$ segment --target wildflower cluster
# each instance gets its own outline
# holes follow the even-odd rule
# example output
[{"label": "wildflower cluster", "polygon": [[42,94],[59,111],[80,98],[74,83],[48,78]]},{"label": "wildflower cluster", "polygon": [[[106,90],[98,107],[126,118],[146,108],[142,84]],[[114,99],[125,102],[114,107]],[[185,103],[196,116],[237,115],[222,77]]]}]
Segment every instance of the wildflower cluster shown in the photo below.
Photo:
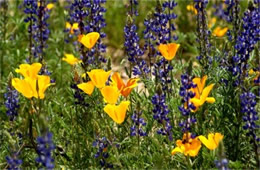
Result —
[{"label": "wildflower cluster", "polygon": [[19,69],[14,70],[18,73],[19,73],[24,76],[24,79],[14,78],[12,80],[12,85],[18,92],[22,93],[25,97],[30,99],[33,97],[43,99],[45,96],[45,90],[51,85],[50,81],[50,77],[45,75],[38,75],[39,72],[42,66],[40,63],[33,63],[32,65],[26,64],[21,64],[19,68]]},{"label": "wildflower cluster", "polygon": [[[70,17],[67,23],[66,22],[66,27],[65,31],[69,33],[70,37],[74,37],[72,35],[77,35],[80,40],[84,34],[92,32],[96,32],[100,34],[100,39],[97,40],[95,48],[90,47],[92,48],[86,47],[90,49],[86,52],[83,44],[81,44],[80,49],[81,54],[80,57],[83,61],[84,67],[85,70],[88,64],[93,64],[98,66],[101,62],[106,62],[106,59],[101,55],[106,51],[106,47],[102,41],[102,39],[106,37],[106,35],[102,30],[106,25],[104,17],[104,12],[105,14],[106,10],[102,5],[106,2],[106,0],[94,1],[87,0],[81,1],[83,0],[75,0],[70,6]],[[78,44],[77,40],[74,44]]]},{"label": "wildflower cluster", "polygon": [[[259,0],[244,2],[237,0],[213,1],[205,0],[195,0],[191,2],[172,0],[155,0],[148,3],[136,0],[126,0],[118,2],[103,0],[68,0],[55,4],[56,0],[24,0],[20,3],[6,0],[0,0],[0,10],[6,14],[0,16],[0,34],[4,36],[0,46],[1,79],[0,84],[0,113],[0,120],[7,120],[0,123],[0,160],[0,169],[41,168],[50,169],[59,168],[63,169],[96,168],[108,169],[117,168],[131,169],[135,168],[146,169],[153,167],[194,169],[201,167],[205,169],[216,168],[220,169],[237,168],[242,169],[259,167],[259,103],[260,84],[259,49]],[[25,57],[27,64],[19,60]],[[22,13],[15,9],[22,7]],[[58,81],[54,84],[50,77]],[[50,33],[55,33],[50,39]],[[143,10],[139,15],[139,9]],[[161,158],[162,153],[165,157]]]}]

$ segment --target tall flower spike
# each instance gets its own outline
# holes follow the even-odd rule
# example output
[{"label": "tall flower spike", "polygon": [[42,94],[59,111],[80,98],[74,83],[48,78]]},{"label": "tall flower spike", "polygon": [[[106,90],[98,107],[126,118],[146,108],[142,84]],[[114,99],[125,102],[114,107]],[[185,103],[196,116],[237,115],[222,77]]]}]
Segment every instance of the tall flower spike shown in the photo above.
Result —
[{"label": "tall flower spike", "polygon": [[54,169],[54,159],[52,157],[52,152],[55,148],[55,145],[53,144],[52,135],[53,137],[52,133],[48,132],[47,134],[43,136],[37,137],[37,149],[39,157],[36,158],[36,161],[41,164],[48,169]]},{"label": "tall flower spike", "polygon": [[153,117],[157,122],[163,126],[163,127],[158,130],[157,129],[157,133],[163,135],[167,135],[170,140],[173,140],[172,136],[172,132],[171,130],[172,128],[169,117],[168,116],[169,110],[167,105],[166,104],[166,98],[165,94],[161,94],[157,93],[152,97],[152,103],[154,106],[152,112],[153,110]]},{"label": "tall flower spike", "polygon": [[192,110],[195,110],[196,108],[192,102],[191,103],[191,99],[193,99],[195,95],[195,93],[191,91],[191,89],[196,87],[197,85],[192,82],[192,77],[187,74],[183,74],[182,76],[181,74],[181,79],[182,87],[181,85],[179,94],[182,98],[181,103],[182,101],[182,105],[178,107],[181,113],[183,117],[184,115],[184,120],[181,121],[179,125],[182,127],[182,131],[185,132],[187,132],[191,130],[191,125],[196,122],[194,115],[191,115]]},{"label": "tall flower spike", "polygon": [[6,99],[5,104],[5,105],[7,109],[6,113],[10,120],[11,121],[13,121],[16,117],[17,115],[18,117],[19,104],[18,92],[10,86],[8,84],[7,91],[4,95],[5,99]]},{"label": "tall flower spike", "polygon": [[241,104],[241,111],[244,115],[243,116],[243,120],[245,123],[244,127],[243,125],[244,130],[248,130],[247,135],[252,136],[255,141],[259,142],[260,140],[260,139],[257,135],[257,130],[258,130],[260,126],[255,123],[259,120],[257,109],[256,111],[256,96],[254,93],[250,92],[245,92],[240,96]]}]

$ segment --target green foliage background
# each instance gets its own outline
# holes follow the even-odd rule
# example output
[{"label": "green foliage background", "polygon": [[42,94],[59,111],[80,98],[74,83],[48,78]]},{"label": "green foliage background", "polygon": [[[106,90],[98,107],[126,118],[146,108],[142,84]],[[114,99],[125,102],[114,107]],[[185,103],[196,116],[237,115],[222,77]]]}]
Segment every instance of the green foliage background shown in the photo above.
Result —
[{"label": "green foliage background", "polygon": [[[105,136],[114,143],[108,150],[110,156],[107,161],[113,163],[114,167],[125,169],[187,169],[186,157],[180,154],[172,156],[171,151],[175,146],[175,142],[170,142],[166,137],[162,137],[156,134],[157,122],[153,121],[152,112],[151,96],[155,93],[155,85],[153,81],[146,79],[142,80],[150,95],[142,92],[132,92],[132,107],[123,125],[118,127],[103,111],[103,99],[97,89],[91,97],[86,96],[85,101],[91,104],[91,107],[83,107],[75,106],[74,102],[73,91],[70,87],[72,81],[73,74],[69,65],[61,60],[65,53],[74,52],[73,45],[64,43],[65,36],[64,32],[65,20],[68,14],[64,9],[64,1],[57,1],[48,21],[50,25],[50,35],[45,60],[49,69],[52,73],[51,77],[55,79],[56,83],[46,91],[46,97],[41,104],[43,112],[39,119],[42,124],[46,124],[54,135],[54,143],[60,150],[56,149],[54,154],[56,169],[67,168],[71,169],[86,168],[95,169],[100,168],[99,161],[93,157],[97,149],[91,146],[96,137]],[[18,137],[11,135],[10,131],[19,132],[25,135],[28,133],[28,123],[27,114],[30,109],[30,102],[20,94],[20,111],[16,122],[10,122],[5,114],[4,95],[10,77],[18,77],[14,70],[23,63],[28,55],[28,47],[27,24],[23,21],[25,17],[21,8],[22,1],[9,1],[8,3],[8,9],[1,8],[0,23],[0,55],[4,65],[1,65],[0,100],[0,170],[6,167],[5,157],[10,154],[10,150],[17,149]],[[256,156],[252,144],[249,138],[241,131],[239,142],[233,140],[237,130],[234,125],[238,120],[225,116],[235,114],[234,105],[229,105],[231,99],[225,93],[230,87],[224,87],[219,83],[221,78],[227,77],[227,73],[218,67],[218,63],[214,63],[212,68],[209,72],[207,84],[215,83],[215,87],[211,94],[217,101],[213,104],[206,104],[203,109],[204,113],[195,113],[203,115],[194,128],[195,132],[205,135],[211,132],[219,132],[225,135],[223,145],[215,151],[210,151],[203,147],[197,157],[192,159],[192,168],[205,169],[215,168],[214,160],[218,159],[218,153],[225,153],[230,160],[229,167],[233,169],[256,169]],[[174,87],[174,95],[167,98],[167,103],[169,107],[173,129],[174,141],[182,138],[181,130],[178,126],[181,115],[177,107],[182,103],[179,96],[180,76],[188,66],[189,62],[193,62],[193,74],[199,77],[201,68],[195,60],[198,53],[196,45],[196,24],[194,15],[185,8],[191,1],[177,0],[178,5],[175,10],[178,17],[175,24],[177,28],[176,34],[180,37],[177,42],[181,44],[181,49],[173,63]],[[108,47],[106,56],[111,59],[113,64],[117,65],[127,57],[124,53],[124,34],[123,30],[126,20],[126,9],[127,1],[108,1],[106,5],[107,11],[105,15],[107,26],[104,30],[107,35],[106,43]],[[137,138],[130,136],[131,115],[134,109],[143,110],[143,116],[147,123],[146,129],[149,133],[148,137]],[[139,15],[136,20],[141,47],[143,47],[144,43],[142,31],[144,30],[143,20],[153,11],[156,4],[155,1],[141,1],[138,7]],[[35,163],[36,153],[31,149],[26,147],[19,157],[23,160],[22,168],[41,168]],[[228,43],[227,38],[214,39],[216,47],[215,54],[223,57],[223,44]],[[241,1],[241,13],[247,9],[248,1]],[[208,21],[212,16],[212,0],[208,6]],[[251,65],[255,65],[255,57],[257,52],[253,52],[251,59]],[[219,21],[219,25],[231,26],[223,21]],[[239,96],[235,96],[234,103],[239,103]],[[21,143],[31,143],[26,137]],[[118,50],[122,52],[120,57],[115,54]],[[34,135],[37,136],[37,129],[33,129]],[[259,114],[260,108],[259,101],[257,107]],[[114,145],[119,144],[119,149]]]}]

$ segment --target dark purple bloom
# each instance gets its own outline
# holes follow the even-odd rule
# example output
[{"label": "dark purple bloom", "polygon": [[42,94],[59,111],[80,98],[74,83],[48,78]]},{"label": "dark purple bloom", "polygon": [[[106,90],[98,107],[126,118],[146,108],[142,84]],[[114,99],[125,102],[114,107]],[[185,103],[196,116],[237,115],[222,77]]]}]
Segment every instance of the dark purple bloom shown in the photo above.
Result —
[{"label": "dark purple bloom", "polygon": [[255,107],[256,105],[256,96],[254,93],[250,92],[246,92],[241,95],[240,94],[241,106],[241,112],[244,114],[243,119],[245,123],[244,127],[243,125],[244,130],[247,130],[248,132],[247,134],[253,137],[256,141],[260,141],[260,139],[256,134],[258,128],[259,130],[259,125],[256,124],[259,118],[258,116],[258,112],[257,112]]},{"label": "dark purple bloom", "polygon": [[111,147],[112,143],[105,137],[101,137],[103,138],[95,138],[97,139],[93,142],[92,146],[96,148],[97,148],[97,152],[94,155],[95,158],[98,159],[99,159],[99,164],[100,162],[101,167],[108,168],[112,168],[113,166],[112,164],[107,162],[107,158],[109,157],[108,148],[109,147]]},{"label": "dark purple bloom", "polygon": [[5,100],[6,98],[5,105],[7,109],[6,113],[10,120],[11,121],[13,121],[18,114],[19,106],[20,108],[19,103],[18,92],[14,89],[11,87],[7,87],[7,92],[4,94]]},{"label": "dark purple bloom", "polygon": [[168,116],[169,110],[167,105],[166,104],[166,96],[163,94],[158,94],[156,93],[152,98],[152,103],[154,106],[152,112],[153,110],[153,117],[158,123],[162,125],[162,129],[161,127],[158,131],[157,129],[157,133],[163,135],[167,135],[171,141],[172,140],[173,140],[172,136],[172,132],[171,130],[172,128],[169,117]]},{"label": "dark purple bloom", "polygon": [[179,125],[182,127],[182,131],[185,132],[190,131],[191,125],[195,123],[196,121],[195,117],[190,114],[192,110],[195,110],[196,108],[190,101],[195,95],[194,93],[190,91],[191,89],[196,87],[196,83],[195,85],[192,81],[191,75],[190,77],[188,74],[183,74],[182,76],[181,74],[181,79],[182,87],[181,85],[179,94],[182,98],[182,105],[178,107],[180,111],[184,117],[184,120],[181,121]]},{"label": "dark purple bloom", "polygon": [[8,168],[6,169],[11,170],[15,170],[13,169],[18,170],[21,169],[18,167],[22,164],[22,160],[18,159],[18,157],[15,153],[12,157],[8,156],[6,156],[6,160],[8,165]]},{"label": "dark purple bloom", "polygon": [[225,158],[224,158],[220,160],[216,160],[215,163],[216,167],[220,170],[228,170],[229,169],[228,166],[228,160]]},{"label": "dark purple bloom", "polygon": [[52,156],[52,152],[55,148],[55,146],[52,139],[52,133],[48,132],[43,136],[37,137],[37,149],[38,157],[36,158],[36,162],[40,163],[45,167],[48,169],[54,169],[54,160]]},{"label": "dark purple bloom", "polygon": [[144,126],[146,126],[146,124],[145,120],[141,117],[142,113],[142,111],[136,111],[131,117],[131,118],[133,122],[133,124],[131,128],[130,127],[131,135],[132,136],[137,136],[135,135],[142,136],[147,136],[147,134],[143,129]]}]

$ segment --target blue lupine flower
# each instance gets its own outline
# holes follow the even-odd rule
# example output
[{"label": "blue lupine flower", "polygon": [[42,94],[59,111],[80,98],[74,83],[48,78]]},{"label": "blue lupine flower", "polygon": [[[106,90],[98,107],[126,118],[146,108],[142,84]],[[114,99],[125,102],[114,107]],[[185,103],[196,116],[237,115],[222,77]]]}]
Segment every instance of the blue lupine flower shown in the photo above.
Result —
[{"label": "blue lupine flower", "polygon": [[101,167],[108,168],[113,168],[113,164],[107,162],[106,160],[109,156],[108,149],[108,147],[112,145],[110,141],[105,137],[101,137],[103,138],[98,138],[94,141],[92,145],[93,145],[93,147],[97,148],[97,151],[94,156],[95,158],[99,158],[100,159],[99,162],[101,166]]},{"label": "blue lupine flower", "polygon": [[256,122],[259,118],[258,116],[258,112],[257,112],[255,107],[256,105],[256,97],[254,93],[250,92],[245,92],[240,96],[241,104],[241,112],[244,114],[243,119],[245,123],[245,124],[243,127],[244,129],[248,131],[248,133],[247,134],[251,136],[257,141],[258,141],[259,143],[260,139],[258,136],[256,136],[257,129],[259,129],[259,125],[256,124]]},{"label": "blue lupine flower", "polygon": [[182,74],[181,77],[182,87],[181,85],[179,94],[182,98],[182,105],[178,107],[180,111],[184,117],[184,120],[181,121],[179,125],[182,127],[182,131],[185,132],[190,131],[191,125],[196,122],[196,121],[195,117],[190,114],[192,110],[195,110],[196,108],[190,101],[191,98],[195,97],[195,93],[191,92],[191,88],[195,88],[196,86],[197,85],[192,82],[192,78],[187,74]]},{"label": "blue lupine flower", "polygon": [[36,161],[41,164],[48,169],[53,169],[54,167],[54,159],[52,157],[52,152],[55,148],[55,146],[52,139],[52,133],[48,132],[43,136],[37,137],[37,152],[39,157],[36,158]]},{"label": "blue lupine flower", "polygon": [[130,10],[129,10],[127,19],[126,24],[124,28],[124,34],[125,40],[124,44],[125,48],[125,52],[126,52],[128,57],[128,61],[132,64],[133,68],[133,74],[136,75],[140,75],[143,73],[148,73],[146,66],[146,62],[140,57],[144,54],[144,51],[140,48],[139,43],[139,37],[137,33],[137,27],[134,22],[135,22],[135,16],[139,15],[138,14],[137,9],[138,1],[136,0],[129,0],[130,6]]},{"label": "blue lupine flower", "polygon": [[157,122],[163,126],[163,127],[158,130],[157,131],[158,134],[164,135],[168,135],[169,139],[172,140],[173,140],[172,135],[172,130],[171,132],[172,127],[170,121],[170,119],[168,117],[169,110],[167,105],[166,104],[166,96],[163,94],[158,94],[156,93],[152,98],[152,103],[154,106],[152,112],[153,110],[153,118],[158,121]]},{"label": "blue lupine flower", "polygon": [[132,120],[134,124],[131,128],[130,130],[131,132],[131,136],[137,136],[135,135],[142,136],[147,136],[147,134],[143,129],[144,126],[146,126],[146,124],[145,120],[141,117],[142,113],[142,111],[136,111],[138,112],[134,112],[134,113],[131,117]]},{"label": "blue lupine flower", "polygon": [[237,37],[235,45],[236,53],[236,55],[232,57],[232,64],[229,69],[233,74],[233,76],[236,76],[235,86],[236,84],[236,86],[240,84],[243,80],[242,76],[245,76],[244,72],[248,69],[248,64],[247,64],[250,57],[251,52],[253,51],[255,46],[260,39],[258,35],[259,35],[260,31],[259,24],[260,24],[259,17],[259,8],[260,7],[256,8],[253,7],[249,9],[244,13],[243,22],[243,28],[241,32]]},{"label": "blue lupine flower", "polygon": [[18,117],[19,103],[18,92],[14,89],[13,88],[8,86],[7,88],[7,92],[4,94],[5,100],[6,98],[5,105],[7,109],[7,112],[6,113],[10,120],[11,121],[13,121],[14,120],[17,115]]},{"label": "blue lupine flower", "polygon": [[216,160],[215,163],[216,167],[220,170],[228,170],[229,169],[228,166],[228,160],[225,158],[224,158],[220,160]]},{"label": "blue lupine flower", "polygon": [[34,43],[34,39],[33,36],[35,36],[35,27],[37,27],[38,18],[37,15],[38,5],[37,1],[33,0],[24,0],[23,4],[25,9],[24,8],[24,13],[27,14],[27,17],[23,20],[27,23],[29,23],[28,29],[29,39],[29,57],[27,58],[27,62],[32,63],[32,58],[33,56],[37,56],[36,49],[37,45]]},{"label": "blue lupine flower", "polygon": [[221,19],[224,20],[228,21],[228,17],[227,13],[229,13],[225,10],[224,5],[226,3],[220,2],[218,3],[220,4],[214,4],[213,7],[215,9],[214,16],[216,16]]},{"label": "blue lupine flower", "polygon": [[134,64],[137,63],[137,58],[143,55],[144,53],[140,47],[139,44],[139,40],[140,40],[138,35],[137,34],[137,28],[135,24],[133,23],[127,23],[125,27],[124,28],[125,38],[125,42],[124,44],[126,52],[127,52],[128,58],[129,61]]},{"label": "blue lupine flower", "polygon": [[22,164],[22,160],[18,159],[17,155],[15,153],[12,157],[8,156],[7,155],[6,159],[8,166],[8,168],[6,169],[12,170],[16,169],[14,170],[19,170],[20,168],[18,167]]},{"label": "blue lupine flower", "polygon": [[196,8],[198,12],[197,17],[197,38],[196,40],[199,44],[200,55],[197,58],[204,68],[208,68],[210,65],[212,61],[212,57],[208,56],[210,55],[210,50],[211,46],[210,42],[209,37],[211,34],[211,33],[208,29],[207,25],[206,7],[208,3],[208,0],[194,0],[195,4],[195,8]]}]

